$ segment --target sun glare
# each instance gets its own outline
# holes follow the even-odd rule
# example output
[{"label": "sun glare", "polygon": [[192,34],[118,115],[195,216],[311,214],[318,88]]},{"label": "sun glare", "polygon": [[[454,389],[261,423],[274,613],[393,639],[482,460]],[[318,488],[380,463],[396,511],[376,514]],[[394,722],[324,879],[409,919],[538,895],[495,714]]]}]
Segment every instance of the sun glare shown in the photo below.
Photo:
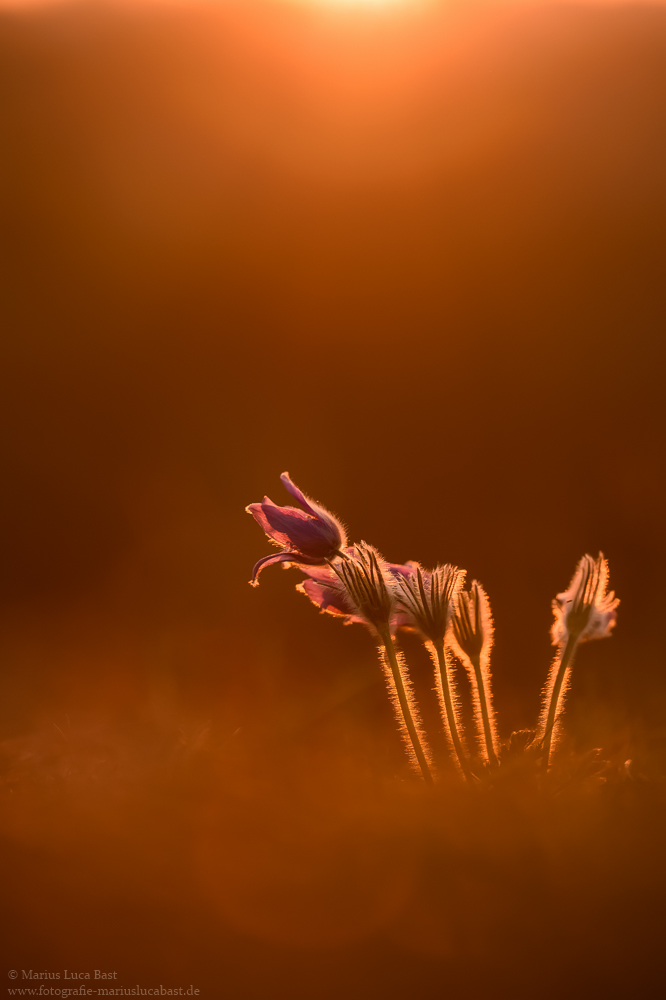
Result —
[{"label": "sun glare", "polygon": [[300,1],[310,6],[319,6],[333,8],[344,8],[348,9],[352,8],[367,9],[374,8],[379,9],[393,7],[404,7],[410,5],[414,6],[417,0],[302,0]]}]

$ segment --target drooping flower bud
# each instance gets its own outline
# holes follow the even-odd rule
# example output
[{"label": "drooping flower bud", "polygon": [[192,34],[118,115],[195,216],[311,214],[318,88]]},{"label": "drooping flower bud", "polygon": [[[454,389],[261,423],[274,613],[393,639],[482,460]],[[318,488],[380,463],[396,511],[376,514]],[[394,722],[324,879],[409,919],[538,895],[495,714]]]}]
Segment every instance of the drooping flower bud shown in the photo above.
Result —
[{"label": "drooping flower bud", "polygon": [[254,566],[251,583],[257,587],[259,574],[269,565],[279,563],[292,563],[308,565],[326,565],[327,561],[338,555],[347,544],[345,531],[341,523],[327,510],[309,499],[291,480],[286,471],[280,477],[283,484],[301,506],[302,510],[292,507],[279,507],[267,497],[260,503],[250,504],[246,509],[260,525],[271,540],[282,548],[281,552],[261,558]]}]

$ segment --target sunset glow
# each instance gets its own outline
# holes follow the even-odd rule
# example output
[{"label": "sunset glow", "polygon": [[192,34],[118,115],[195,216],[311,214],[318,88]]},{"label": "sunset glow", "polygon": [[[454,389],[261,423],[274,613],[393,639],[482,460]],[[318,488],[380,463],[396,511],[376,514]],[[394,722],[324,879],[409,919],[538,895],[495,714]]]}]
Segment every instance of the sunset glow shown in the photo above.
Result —
[{"label": "sunset glow", "polygon": [[416,6],[419,0],[304,0],[304,2],[314,5],[334,7],[359,8],[375,8],[405,6]]},{"label": "sunset glow", "polygon": [[[314,6],[334,8],[357,8],[361,9],[366,8],[376,8],[403,7],[423,5],[426,0],[296,0],[296,2],[306,6]],[[293,0],[288,0],[288,2],[293,2]]]},{"label": "sunset glow", "polygon": [[0,0],[0,251],[2,258],[0,572],[0,856],[6,995],[160,997],[199,1000],[448,1000],[652,1000],[663,978],[666,883],[666,679],[663,651],[666,481],[664,363],[666,220],[666,0]]}]

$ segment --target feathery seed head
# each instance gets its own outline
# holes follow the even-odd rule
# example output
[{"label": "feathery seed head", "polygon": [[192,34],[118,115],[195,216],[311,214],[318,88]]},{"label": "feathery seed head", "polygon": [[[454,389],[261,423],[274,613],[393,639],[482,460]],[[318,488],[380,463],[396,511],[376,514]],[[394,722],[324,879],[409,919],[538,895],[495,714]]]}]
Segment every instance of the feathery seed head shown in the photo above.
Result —
[{"label": "feathery seed head", "polygon": [[393,585],[399,610],[399,623],[404,626],[414,628],[426,638],[434,642],[442,641],[447,632],[456,596],[462,587],[465,576],[465,571],[449,564],[437,567],[431,571],[424,570],[418,563],[411,562],[401,567],[390,567],[393,579]]},{"label": "feathery seed head", "polygon": [[587,554],[580,559],[568,588],[565,592],[557,594],[552,606],[555,619],[551,628],[552,645],[561,645],[571,636],[583,641],[608,637],[616,622],[616,609],[619,603],[613,592],[606,593],[608,582],[608,562],[601,552],[596,559]]}]

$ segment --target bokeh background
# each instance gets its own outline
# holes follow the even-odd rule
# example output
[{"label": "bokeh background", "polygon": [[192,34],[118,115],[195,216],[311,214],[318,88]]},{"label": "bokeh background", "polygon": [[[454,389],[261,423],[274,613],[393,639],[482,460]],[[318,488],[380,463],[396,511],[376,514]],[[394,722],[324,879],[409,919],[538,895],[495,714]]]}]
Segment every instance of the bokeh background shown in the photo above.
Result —
[{"label": "bokeh background", "polygon": [[[402,799],[360,813],[369,788],[396,781],[409,801],[411,784],[368,634],[317,614],[294,590],[298,572],[267,571],[257,591],[247,586],[252,564],[270,549],[244,507],[264,496],[286,503],[278,477],[283,470],[392,561],[454,562],[485,583],[496,615],[494,682],[502,736],[534,724],[549,660],[550,600],[567,585],[579,555],[604,549],[621,604],[615,637],[582,650],[569,700],[568,739],[578,751],[598,747],[615,762],[664,753],[666,693],[663,653],[664,553],[664,263],[666,247],[666,8],[658,4],[397,4],[371,7],[289,2],[7,3],[0,8],[2,267],[1,717],[12,878],[10,968],[118,967],[142,985],[196,985],[219,997],[379,995],[441,995],[444,965],[455,997],[484,995],[469,978],[497,931],[493,919],[479,932],[475,888],[465,892],[466,932],[414,930],[394,843],[374,828],[421,806]],[[357,865],[374,888],[353,903],[329,900],[311,920],[307,893],[333,849],[330,889]],[[486,909],[521,928],[534,906],[531,849],[522,844],[506,871],[526,883],[509,916],[504,896]],[[435,749],[442,750],[428,660],[409,636],[405,641]],[[648,975],[653,896],[633,870],[645,893],[621,911],[647,913],[626,963]],[[577,951],[561,975],[588,988],[583,914]],[[524,996],[537,967],[507,963],[503,982]],[[280,850],[257,834],[285,823]],[[311,870],[298,867],[313,841],[319,852]],[[377,944],[389,914],[403,927]],[[300,891],[307,902],[280,907]]]}]

